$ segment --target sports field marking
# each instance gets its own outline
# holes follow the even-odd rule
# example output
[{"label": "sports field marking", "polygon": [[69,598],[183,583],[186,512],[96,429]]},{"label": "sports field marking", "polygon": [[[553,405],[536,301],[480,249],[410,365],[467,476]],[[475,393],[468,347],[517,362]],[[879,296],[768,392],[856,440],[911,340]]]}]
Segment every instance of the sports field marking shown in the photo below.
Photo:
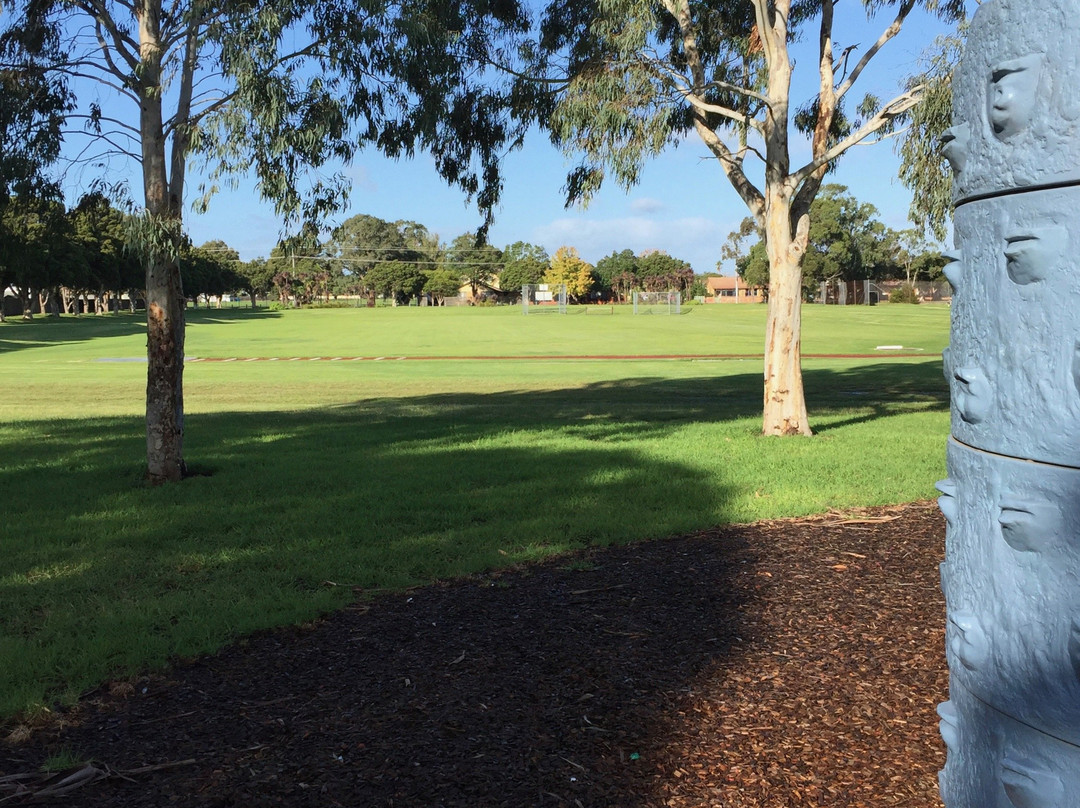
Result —
[{"label": "sports field marking", "polygon": [[[580,355],[493,355],[403,356],[305,357],[189,357],[184,360],[188,363],[206,363],[291,361],[328,362],[349,361],[353,362],[412,361],[437,362],[442,361],[651,361],[676,360],[734,360],[763,359],[762,353],[740,354],[602,354]],[[805,359],[859,359],[880,358],[881,354],[873,353],[812,353],[801,355]],[[145,357],[113,357],[109,358],[95,358],[93,362],[146,362]],[[890,351],[889,357],[923,358],[935,355],[920,351],[899,353]]]}]

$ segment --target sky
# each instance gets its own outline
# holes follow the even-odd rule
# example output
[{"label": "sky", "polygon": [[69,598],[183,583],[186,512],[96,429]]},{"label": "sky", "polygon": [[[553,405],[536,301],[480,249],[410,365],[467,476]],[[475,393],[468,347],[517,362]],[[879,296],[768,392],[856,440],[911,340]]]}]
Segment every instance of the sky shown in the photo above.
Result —
[{"label": "sky", "polygon": [[[693,134],[647,164],[638,184],[628,191],[608,182],[586,207],[565,208],[563,188],[567,172],[577,162],[552,146],[543,132],[537,131],[505,161],[505,186],[489,239],[498,248],[520,240],[541,245],[552,255],[560,246],[573,246],[590,264],[620,250],[661,250],[690,263],[697,273],[717,271],[722,243],[748,212],[703,144]],[[447,242],[481,224],[479,211],[439,177],[430,158],[421,154],[409,160],[390,160],[371,150],[359,153],[345,170],[353,183],[348,207],[335,218],[336,223],[356,214],[369,214],[388,221],[406,219],[419,222]],[[243,261],[269,255],[283,228],[270,203],[260,201],[251,181],[242,178],[237,189],[218,192],[205,215],[185,210],[185,224],[195,245],[219,238],[238,251]],[[871,146],[857,146],[846,154],[826,181],[843,184],[861,201],[875,205],[884,224],[898,229],[910,226],[906,216],[911,194],[897,179],[898,163],[893,140]],[[915,12],[897,38],[883,48],[852,92],[854,102],[870,91],[885,99],[894,97],[903,78],[917,70],[921,54],[946,27],[932,17]],[[866,20],[854,3],[839,4],[834,40],[839,49],[857,43],[861,54],[875,40],[888,19]],[[796,65],[793,101],[795,106],[812,97],[817,77],[814,48],[792,50]],[[70,173],[66,193],[76,199],[89,180],[85,171]],[[793,167],[808,159],[807,144],[793,141]],[[188,174],[189,202],[197,196],[198,172]],[[113,162],[111,174],[132,170]],[[735,269],[728,261],[719,270],[732,275]]]}]

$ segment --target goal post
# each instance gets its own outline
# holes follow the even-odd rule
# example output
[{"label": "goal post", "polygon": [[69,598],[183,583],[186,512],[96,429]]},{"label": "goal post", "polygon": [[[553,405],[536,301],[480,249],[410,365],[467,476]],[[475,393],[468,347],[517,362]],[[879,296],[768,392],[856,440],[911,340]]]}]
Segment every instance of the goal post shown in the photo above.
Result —
[{"label": "goal post", "polygon": [[652,292],[638,291],[634,290],[633,295],[633,314],[664,314],[668,315],[681,314],[681,291]]},{"label": "goal post", "polygon": [[543,313],[552,312],[562,314],[567,314],[567,293],[565,284],[523,284],[521,293],[522,309],[524,314]]}]

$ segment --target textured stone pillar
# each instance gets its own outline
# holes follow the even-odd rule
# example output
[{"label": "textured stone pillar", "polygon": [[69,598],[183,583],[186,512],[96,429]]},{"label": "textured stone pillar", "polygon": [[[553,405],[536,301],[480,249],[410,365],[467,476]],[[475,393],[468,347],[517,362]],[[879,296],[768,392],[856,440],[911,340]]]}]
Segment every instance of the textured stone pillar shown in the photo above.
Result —
[{"label": "textured stone pillar", "polygon": [[938,780],[946,808],[1067,808],[1080,805],[1080,0],[988,0],[977,10],[954,84],[954,124],[946,136],[946,153],[954,171],[955,251],[946,273],[955,287],[950,345],[944,360],[952,398],[952,434],[947,450],[949,478],[939,483],[940,503],[948,524],[941,578],[946,600],[950,698],[938,708],[949,758]]}]

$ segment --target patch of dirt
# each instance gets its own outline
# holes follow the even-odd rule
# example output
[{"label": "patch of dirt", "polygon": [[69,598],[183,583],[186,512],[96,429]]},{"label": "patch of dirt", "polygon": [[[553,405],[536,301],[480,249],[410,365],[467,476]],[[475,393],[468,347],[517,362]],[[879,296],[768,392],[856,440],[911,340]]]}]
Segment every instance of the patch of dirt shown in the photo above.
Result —
[{"label": "patch of dirt", "polygon": [[61,751],[92,762],[69,792],[54,775],[49,799],[71,806],[514,806],[615,807],[938,806],[936,772],[945,764],[934,707],[947,697],[943,601],[937,584],[945,525],[932,503],[917,504],[808,519],[768,522],[589,552],[534,566],[378,597],[303,628],[267,632],[160,677],[104,688],[67,719],[0,746],[0,800],[19,805],[46,786],[35,773],[46,758]]}]

